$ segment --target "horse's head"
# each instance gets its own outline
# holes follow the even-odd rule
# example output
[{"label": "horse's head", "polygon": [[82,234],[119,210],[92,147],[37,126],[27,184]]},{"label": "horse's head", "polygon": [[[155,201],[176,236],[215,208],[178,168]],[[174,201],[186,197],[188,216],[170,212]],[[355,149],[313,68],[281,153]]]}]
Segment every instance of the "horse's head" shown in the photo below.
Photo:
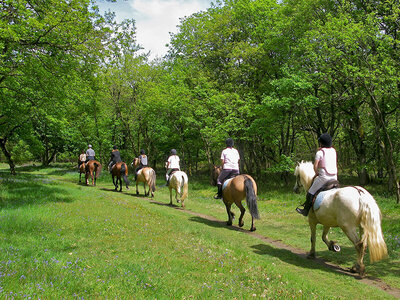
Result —
[{"label": "horse's head", "polygon": [[131,164],[132,168],[136,168],[139,164],[139,160],[136,156]]},{"label": "horse's head", "polygon": [[296,194],[300,192],[300,188],[302,187],[307,191],[310,187],[315,174],[314,167],[313,169],[313,165],[311,162],[307,162],[301,161],[303,162],[298,163],[295,169],[294,174],[296,181],[293,190]]},{"label": "horse's head", "polygon": [[211,185],[215,186],[217,185],[217,181],[218,177],[222,170],[222,167],[220,166],[216,166],[214,165],[211,170],[211,182],[210,180]]}]

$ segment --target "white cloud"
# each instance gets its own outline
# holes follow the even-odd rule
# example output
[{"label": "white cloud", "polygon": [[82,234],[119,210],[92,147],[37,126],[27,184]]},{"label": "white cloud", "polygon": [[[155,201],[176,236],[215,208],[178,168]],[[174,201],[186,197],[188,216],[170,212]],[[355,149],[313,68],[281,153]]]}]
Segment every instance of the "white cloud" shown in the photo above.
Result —
[{"label": "white cloud", "polygon": [[167,50],[166,44],[170,42],[170,32],[177,33],[177,27],[180,23],[180,18],[192,15],[193,13],[205,10],[211,6],[211,0],[120,0],[115,3],[111,3],[98,0],[97,3],[101,11],[110,10],[115,12],[118,21],[125,19],[133,19],[136,21],[137,35],[137,41],[143,47],[146,52],[151,50],[151,58],[158,56],[162,56],[166,54]]}]

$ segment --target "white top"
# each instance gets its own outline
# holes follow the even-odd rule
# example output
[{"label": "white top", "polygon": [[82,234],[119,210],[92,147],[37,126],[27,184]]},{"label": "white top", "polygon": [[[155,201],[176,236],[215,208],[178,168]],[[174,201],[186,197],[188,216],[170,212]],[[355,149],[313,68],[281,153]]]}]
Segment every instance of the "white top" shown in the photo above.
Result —
[{"label": "white top", "polygon": [[180,160],[178,156],[176,155],[172,155],[168,158],[167,163],[168,161],[168,166],[166,166],[170,169],[175,169],[173,168],[180,169],[180,165],[179,164]]},{"label": "white top", "polygon": [[337,157],[336,150],[333,147],[329,148],[322,148],[318,150],[314,159],[319,161],[318,166],[318,170],[319,176],[324,177],[329,177],[336,176],[337,174]]},{"label": "white top", "polygon": [[239,170],[239,164],[240,156],[238,151],[234,148],[229,148],[229,147],[225,149],[224,149],[221,154],[221,160],[225,161],[224,162],[223,165],[223,169],[226,169]]}]

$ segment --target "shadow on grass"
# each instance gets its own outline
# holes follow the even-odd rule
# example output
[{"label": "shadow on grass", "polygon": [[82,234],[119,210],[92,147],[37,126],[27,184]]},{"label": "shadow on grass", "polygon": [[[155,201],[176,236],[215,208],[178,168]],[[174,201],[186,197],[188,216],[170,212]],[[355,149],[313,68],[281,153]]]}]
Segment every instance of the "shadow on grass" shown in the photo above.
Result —
[{"label": "shadow on grass", "polygon": [[57,182],[50,178],[39,175],[27,174],[15,175],[8,175],[0,172],[0,177],[2,196],[0,199],[0,209],[9,208],[13,209],[25,206],[35,205],[39,205],[51,202],[55,203],[62,202],[72,202],[74,199],[69,196],[65,189],[56,185]]}]

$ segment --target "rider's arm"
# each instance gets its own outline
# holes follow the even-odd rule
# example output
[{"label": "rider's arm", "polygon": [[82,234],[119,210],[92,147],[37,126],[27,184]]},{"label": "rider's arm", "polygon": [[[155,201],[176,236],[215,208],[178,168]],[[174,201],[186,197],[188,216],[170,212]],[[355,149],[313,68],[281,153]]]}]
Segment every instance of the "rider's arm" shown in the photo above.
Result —
[{"label": "rider's arm", "polygon": [[314,170],[316,174],[317,175],[318,175],[318,171],[319,161],[321,161],[316,159],[314,163]]}]

